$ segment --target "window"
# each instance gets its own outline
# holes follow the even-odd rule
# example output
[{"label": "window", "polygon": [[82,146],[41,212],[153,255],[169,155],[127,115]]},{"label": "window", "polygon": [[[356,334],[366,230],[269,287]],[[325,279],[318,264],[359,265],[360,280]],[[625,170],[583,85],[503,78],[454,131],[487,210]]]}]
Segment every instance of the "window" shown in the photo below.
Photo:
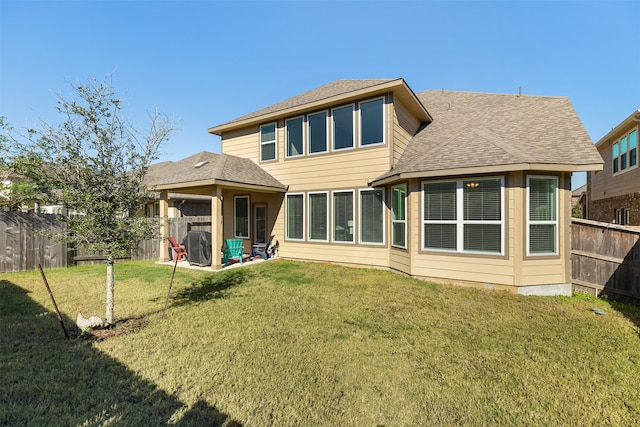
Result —
[{"label": "window", "polygon": [[286,238],[289,240],[304,240],[304,199],[303,194],[289,194],[286,198]]},{"label": "window", "polygon": [[327,129],[327,112],[321,112],[319,113],[308,115],[308,150],[309,154],[321,153],[327,151],[327,138],[328,134]]},{"label": "window", "polygon": [[354,210],[353,191],[337,191],[333,193],[333,241],[338,242],[354,242]]},{"label": "window", "polygon": [[423,182],[423,249],[465,252],[482,252],[498,254],[503,253],[503,205],[502,188],[503,184],[501,178],[483,178],[471,180],[435,182]]},{"label": "window", "polygon": [[360,221],[359,225],[360,231],[360,243],[375,244],[384,244],[384,191],[381,189],[373,189],[369,190],[360,190]]},{"label": "window", "polygon": [[537,177],[531,176],[527,178],[527,198],[528,202],[527,215],[527,251],[528,255],[544,255],[557,254],[558,214],[557,192],[558,180],[554,177]]},{"label": "window", "polygon": [[392,188],[392,245],[397,247],[406,248],[406,186],[398,186]]},{"label": "window", "polygon": [[321,193],[308,193],[309,227],[309,240],[318,241],[328,241],[328,194],[325,192]]},{"label": "window", "polygon": [[276,148],[276,123],[271,123],[260,126],[260,161],[266,161],[275,160],[277,151]]},{"label": "window", "polygon": [[612,166],[614,174],[621,172],[629,168],[636,167],[637,165],[637,147],[638,145],[637,130],[634,130],[629,133],[613,144],[612,149],[612,160],[613,164]]},{"label": "window", "polygon": [[354,128],[353,113],[354,109],[353,105],[332,109],[333,125],[333,146],[334,150],[338,150],[352,148],[354,147]]},{"label": "window", "polygon": [[615,223],[619,225],[629,225],[630,209],[626,208],[622,209],[615,209]]},{"label": "window", "polygon": [[360,103],[359,107],[360,111],[360,145],[363,146],[375,144],[384,144],[384,101],[382,97],[374,100]]},{"label": "window", "polygon": [[234,236],[237,238],[249,238],[249,196],[234,196]]},{"label": "window", "polygon": [[303,148],[304,144],[303,131],[304,120],[303,117],[300,117],[286,120],[285,124],[286,132],[286,157],[293,157],[303,155]]}]

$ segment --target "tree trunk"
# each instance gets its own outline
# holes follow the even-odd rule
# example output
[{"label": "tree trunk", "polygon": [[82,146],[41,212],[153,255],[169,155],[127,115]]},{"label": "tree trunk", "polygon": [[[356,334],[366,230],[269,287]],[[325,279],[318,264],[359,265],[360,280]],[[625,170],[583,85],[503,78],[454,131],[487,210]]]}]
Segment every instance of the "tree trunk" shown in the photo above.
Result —
[{"label": "tree trunk", "polygon": [[109,325],[113,324],[114,312],[114,260],[108,260],[106,264],[107,264],[107,271],[106,294],[106,317],[105,322]]}]

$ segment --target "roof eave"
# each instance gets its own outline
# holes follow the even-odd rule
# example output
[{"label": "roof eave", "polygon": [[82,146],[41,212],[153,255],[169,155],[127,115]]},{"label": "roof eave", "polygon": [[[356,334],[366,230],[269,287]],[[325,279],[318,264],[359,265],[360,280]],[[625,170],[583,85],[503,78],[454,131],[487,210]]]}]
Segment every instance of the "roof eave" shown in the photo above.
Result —
[{"label": "roof eave", "polygon": [[399,173],[379,179],[375,179],[369,182],[370,187],[386,185],[414,178],[435,178],[449,176],[455,176],[479,174],[493,174],[520,171],[532,171],[567,172],[576,172],[599,171],[603,169],[603,163],[579,164],[555,164],[533,163],[519,163],[515,164],[462,168],[458,168],[424,171],[419,171]]},{"label": "roof eave", "polygon": [[635,111],[619,124],[604,136],[595,144],[596,148],[600,149],[604,145],[609,142],[610,138],[611,138],[616,134],[620,132],[624,128],[625,128],[634,122],[640,122],[640,109]]},{"label": "roof eave", "polygon": [[319,109],[328,105],[351,101],[366,96],[373,96],[391,91],[399,95],[401,99],[410,100],[415,107],[413,111],[421,122],[431,122],[433,119],[419,99],[402,78],[391,81],[345,93],[284,109],[253,117],[243,120],[230,122],[209,128],[208,132],[222,137],[222,133],[243,127],[275,120],[279,118],[314,110]]},{"label": "roof eave", "polygon": [[199,187],[218,186],[229,187],[263,192],[280,193],[285,193],[288,189],[285,187],[279,187],[267,185],[256,184],[236,182],[219,179],[207,179],[203,180],[155,185],[149,187],[153,191],[170,191],[172,190]]}]

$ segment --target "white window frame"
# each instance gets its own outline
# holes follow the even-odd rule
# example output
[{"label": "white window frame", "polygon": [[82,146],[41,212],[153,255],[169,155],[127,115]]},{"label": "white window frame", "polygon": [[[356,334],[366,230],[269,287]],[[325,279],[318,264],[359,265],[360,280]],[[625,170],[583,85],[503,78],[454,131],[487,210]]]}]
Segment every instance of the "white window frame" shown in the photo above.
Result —
[{"label": "white window frame", "polygon": [[[323,154],[329,152],[330,143],[330,139],[329,114],[328,110],[324,110],[313,113],[307,115],[306,126],[305,126],[307,138],[306,147],[306,152],[309,156]],[[323,151],[311,152],[311,139],[310,122],[309,118],[312,116],[316,116],[321,114],[325,115],[324,116],[325,128],[325,148]]]},{"label": "white window frame", "polygon": [[[386,218],[385,214],[386,198],[385,189],[382,187],[374,187],[372,188],[363,188],[358,190],[358,206],[359,214],[358,218],[359,224],[359,236],[359,243],[368,245],[385,246],[386,244]],[[381,210],[382,216],[381,220],[382,224],[382,242],[372,242],[364,241],[362,236],[364,228],[363,224],[364,224],[362,217],[363,212],[362,207],[362,193],[370,192],[374,192],[377,191],[382,191],[382,201]]]},{"label": "white window frame", "polygon": [[[355,149],[356,147],[357,131],[356,133],[355,107],[357,106],[353,103],[336,107],[331,109],[331,130],[331,147],[333,152],[338,152]],[[334,112],[337,110],[343,109],[345,108],[351,108],[352,124],[352,144],[350,147],[338,148],[335,147],[336,140],[335,133],[336,135],[336,130]]]},{"label": "white window frame", "polygon": [[[406,249],[407,247],[407,209],[406,211],[407,203],[407,184],[402,184],[391,187],[391,210],[390,208],[392,219],[392,231],[391,242],[392,246],[397,248]],[[401,188],[404,190],[404,196],[402,200],[403,206],[404,220],[397,220],[393,218],[394,213],[393,210],[393,201],[394,189]],[[399,245],[394,243],[395,239],[393,234],[395,231],[394,224],[404,224],[404,234],[403,239],[404,245]]]},{"label": "white window frame", "polygon": [[[305,195],[302,191],[297,193],[288,193],[285,197],[285,240],[290,241],[304,241],[306,224],[305,218]],[[289,208],[289,196],[302,196],[302,221],[301,219],[303,229],[302,230],[302,237],[300,238],[291,237],[288,235],[289,229],[288,225],[289,219],[289,214],[288,216]]]},{"label": "white window frame", "polygon": [[[557,176],[547,175],[527,175],[526,180],[526,255],[531,257],[548,256],[557,256],[559,253],[559,217],[560,213],[559,198],[559,179]],[[546,179],[550,179],[556,182],[555,200],[556,212],[554,221],[530,221],[530,178]],[[530,248],[530,225],[555,225],[554,245],[555,251],[553,252],[539,253],[531,253]]]},{"label": "white window frame", "polygon": [[[421,184],[421,250],[425,251],[436,252],[456,253],[475,254],[489,256],[504,256],[505,250],[505,182],[503,176],[483,176],[481,177],[471,177],[449,180],[422,181]],[[456,224],[456,250],[425,247],[425,225],[427,224],[424,213],[424,185],[427,184],[444,183],[442,182],[456,182],[456,220],[434,220],[427,222],[431,224]],[[464,182],[475,181],[492,180],[494,179],[500,180],[500,220],[496,221],[464,220]],[[476,251],[464,250],[464,226],[475,224],[493,224],[500,224],[500,252]]]},{"label": "white window frame", "polygon": [[[358,147],[362,148],[378,146],[386,144],[386,109],[385,96],[369,99],[358,103]],[[362,110],[361,106],[368,103],[377,101],[382,100],[382,141],[373,143],[365,144],[362,143]]]},{"label": "white window frame", "polygon": [[[297,117],[292,117],[285,120],[285,158],[294,158],[304,156],[306,153],[306,139],[305,134],[306,126],[306,122],[305,116],[295,116]],[[290,143],[289,140],[289,123],[295,120],[301,120],[301,148],[302,152],[299,154],[289,154]]]},{"label": "white window frame", "polygon": [[[331,242],[338,244],[355,244],[357,235],[355,227],[356,215],[355,194],[355,190],[351,189],[345,189],[343,190],[335,190],[331,192],[331,225],[332,223],[331,232]],[[336,224],[335,215],[335,208],[334,195],[337,193],[351,193],[352,201],[352,222],[353,232],[351,233],[353,237],[351,241],[342,241],[336,240],[335,235],[335,228]]]},{"label": "white window frame", "polygon": [[[233,216],[234,220],[234,229],[233,233],[235,238],[245,239],[249,239],[251,235],[251,212],[250,195],[241,195],[239,196],[234,196]],[[238,231],[237,222],[238,215],[237,214],[237,199],[247,199],[247,236],[238,235],[237,232]]]},{"label": "white window frame", "polygon": [[[260,125],[259,130],[260,150],[259,157],[261,162],[272,162],[278,160],[278,149],[277,145],[278,133],[278,127],[277,122],[271,122]],[[272,125],[274,126],[274,140],[262,141],[262,128],[268,126]],[[271,144],[275,145],[274,146],[274,159],[263,159],[263,146]]]},{"label": "white window frame", "polygon": [[[330,199],[330,195],[328,191],[316,191],[314,192],[309,192],[307,196],[308,211],[307,220],[307,237],[310,242],[329,242],[330,237],[332,230],[330,227],[330,218],[332,213],[331,208]],[[326,214],[325,221],[326,239],[315,239],[311,237],[311,221],[312,217],[311,200],[311,195],[324,194],[326,197]]]}]

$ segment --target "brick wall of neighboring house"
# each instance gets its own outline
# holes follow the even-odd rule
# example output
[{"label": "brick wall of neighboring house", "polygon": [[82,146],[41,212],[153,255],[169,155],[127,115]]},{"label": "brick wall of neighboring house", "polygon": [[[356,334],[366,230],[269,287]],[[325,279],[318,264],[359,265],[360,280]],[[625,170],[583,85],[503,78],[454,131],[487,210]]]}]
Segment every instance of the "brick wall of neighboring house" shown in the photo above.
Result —
[{"label": "brick wall of neighboring house", "polygon": [[640,191],[629,195],[619,196],[604,199],[594,200],[589,200],[588,208],[588,219],[598,221],[611,223],[616,217],[616,209],[629,209],[629,225],[636,226],[640,226]]}]

